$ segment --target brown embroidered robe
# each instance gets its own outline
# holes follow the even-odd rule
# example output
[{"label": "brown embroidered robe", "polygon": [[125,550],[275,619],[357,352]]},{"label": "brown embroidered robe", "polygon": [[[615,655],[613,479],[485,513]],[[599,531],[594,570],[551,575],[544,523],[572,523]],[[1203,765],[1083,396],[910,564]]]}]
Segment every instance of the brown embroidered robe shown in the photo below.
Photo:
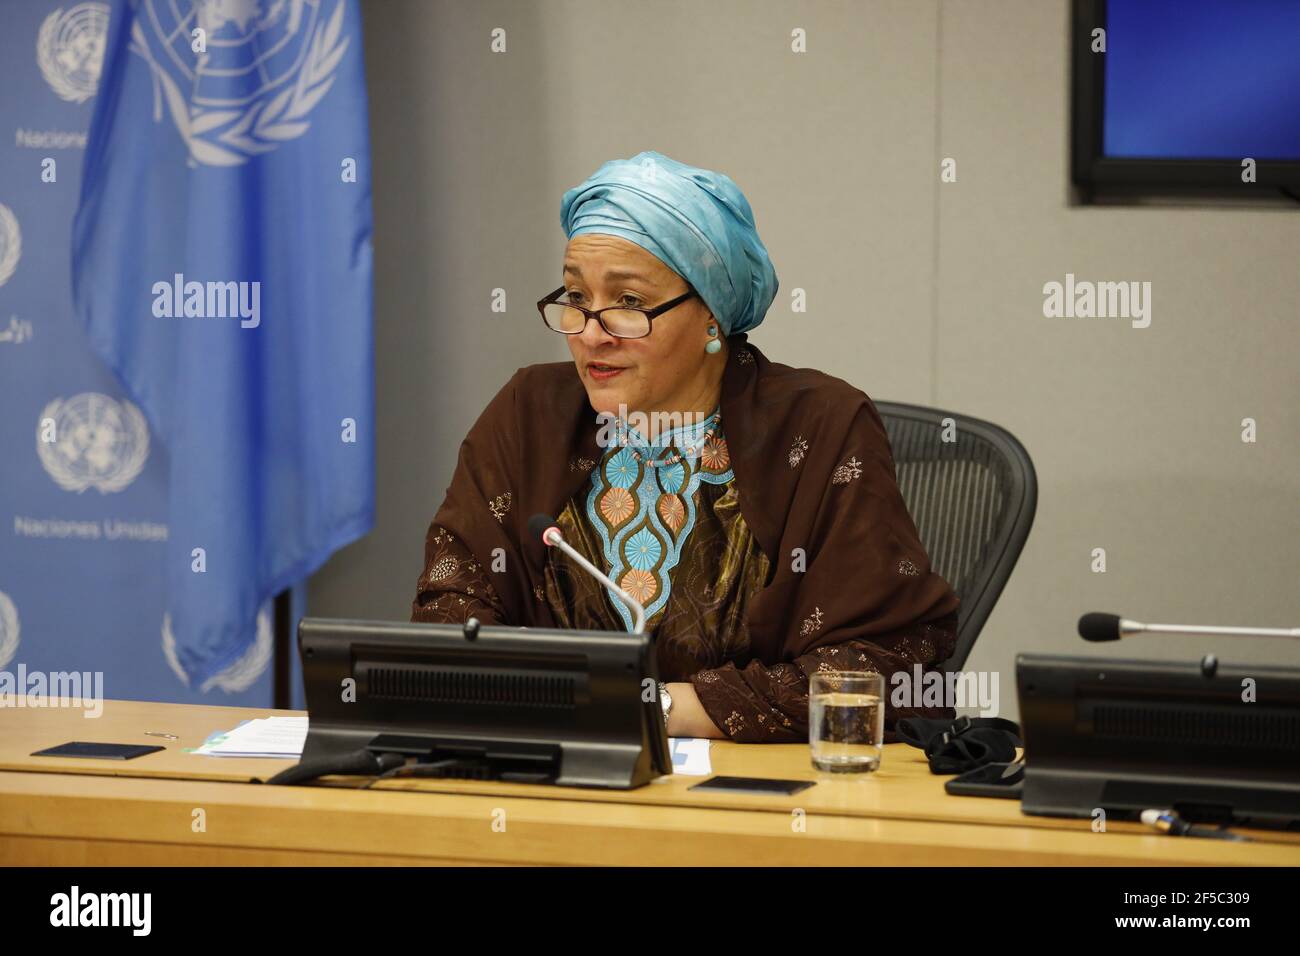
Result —
[{"label": "brown embroidered robe", "polygon": [[[733,477],[722,483],[700,483],[693,495],[695,520],[670,579],[667,603],[646,622],[655,639],[660,680],[691,682],[711,720],[733,741],[806,742],[808,731],[808,676],[818,670],[874,670],[886,676],[886,740],[900,716],[951,716],[951,709],[893,707],[891,675],[935,668],[953,652],[958,598],[931,567],[896,484],[893,460],[880,416],[864,392],[824,373],[772,363],[742,335],[733,336],[721,386],[721,447]],[[476,615],[484,624],[626,630],[603,586],[527,532],[527,519],[539,512],[557,516],[567,540],[600,568],[611,570],[588,506],[594,470],[619,450],[598,445],[600,427],[574,366],[566,361],[520,368],[488,406],[463,442],[455,475],[426,537],[425,562],[412,609],[413,621],[459,622]]]}]

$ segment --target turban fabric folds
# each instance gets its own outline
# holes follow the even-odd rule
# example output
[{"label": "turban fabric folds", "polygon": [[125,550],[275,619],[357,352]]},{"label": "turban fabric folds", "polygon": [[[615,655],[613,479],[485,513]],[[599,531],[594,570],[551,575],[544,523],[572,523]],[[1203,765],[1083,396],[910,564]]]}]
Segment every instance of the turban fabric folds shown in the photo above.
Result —
[{"label": "turban fabric folds", "polygon": [[560,219],[568,239],[587,232],[618,236],[643,247],[688,282],[701,296],[726,335],[748,331],[761,323],[778,289],[778,278],[755,226],[751,206],[737,185],[725,174],[689,166],[654,151],[644,151],[629,159],[607,161],[586,181],[563,194]]}]

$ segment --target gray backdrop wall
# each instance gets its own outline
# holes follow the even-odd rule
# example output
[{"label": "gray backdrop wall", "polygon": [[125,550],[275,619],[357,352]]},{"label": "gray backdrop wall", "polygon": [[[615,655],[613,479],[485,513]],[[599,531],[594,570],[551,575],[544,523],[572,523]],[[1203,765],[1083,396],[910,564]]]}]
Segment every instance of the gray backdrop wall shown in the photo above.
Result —
[{"label": "gray backdrop wall", "polygon": [[[967,666],[1000,673],[1003,715],[1014,716],[1015,652],[1102,653],[1074,637],[1074,621],[1085,609],[1113,610],[1141,620],[1293,626],[1300,622],[1300,389],[1297,385],[1300,215],[1295,209],[1198,206],[1082,207],[1072,204],[1068,180],[1067,0],[891,0],[887,2],[473,2],[368,0],[365,7],[375,209],[378,522],[374,533],[337,555],[310,583],[311,614],[406,620],[421,564],[423,534],[445,491],[463,435],[493,394],[520,365],[568,358],[564,343],[543,328],[532,303],[561,283],[560,196],[606,160],[650,149],[731,175],[748,195],[782,287],[754,342],[776,361],[819,368],[855,383],[873,397],[939,405],[999,422],[1023,440],[1041,479],[1038,516],[1026,549]],[[1151,327],[1137,330],[1124,319],[1045,319],[1043,285],[1069,274],[1095,281],[1151,281]],[[1211,649],[1230,660],[1300,662],[1300,643],[1170,641],[1122,645],[1128,656],[1193,659]],[[1241,420],[1257,420],[1258,442],[1241,442]],[[807,53],[791,53],[792,30],[806,30]],[[957,181],[940,182],[942,159],[956,160]],[[805,289],[808,311],[794,314],[789,294]],[[492,29],[505,30],[506,53],[491,53]],[[1092,571],[1092,549],[1106,549],[1106,573]],[[507,293],[506,313],[490,310],[495,288]]]}]

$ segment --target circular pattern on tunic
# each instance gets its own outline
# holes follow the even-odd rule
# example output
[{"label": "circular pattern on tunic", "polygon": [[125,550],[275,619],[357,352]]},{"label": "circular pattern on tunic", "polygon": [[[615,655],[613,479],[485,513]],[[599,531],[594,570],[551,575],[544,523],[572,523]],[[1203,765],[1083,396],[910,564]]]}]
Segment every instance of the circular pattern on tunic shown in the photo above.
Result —
[{"label": "circular pattern on tunic", "polygon": [[706,443],[701,452],[701,461],[704,467],[712,471],[721,471],[728,466],[730,459],[725,439],[713,439]]},{"label": "circular pattern on tunic", "polygon": [[662,553],[663,546],[659,539],[648,529],[643,528],[628,538],[624,550],[628,563],[635,569],[648,571],[657,564]]},{"label": "circular pattern on tunic", "polygon": [[624,448],[611,457],[605,467],[605,476],[610,485],[623,489],[630,488],[636,481],[639,476],[640,464],[630,450]]},{"label": "circular pattern on tunic", "polygon": [[657,467],[656,471],[660,486],[666,493],[675,494],[681,490],[685,477],[685,469],[679,461],[670,465]]},{"label": "circular pattern on tunic", "polygon": [[681,530],[686,520],[686,510],[681,498],[674,494],[665,494],[660,497],[658,504],[658,512],[665,525],[675,534]]},{"label": "circular pattern on tunic", "polygon": [[657,581],[651,572],[637,569],[630,569],[619,582],[621,587],[640,603],[645,604],[651,601],[658,589]]},{"label": "circular pattern on tunic", "polygon": [[624,487],[612,486],[601,496],[599,504],[601,514],[610,525],[616,527],[634,514],[636,507],[631,493]]}]

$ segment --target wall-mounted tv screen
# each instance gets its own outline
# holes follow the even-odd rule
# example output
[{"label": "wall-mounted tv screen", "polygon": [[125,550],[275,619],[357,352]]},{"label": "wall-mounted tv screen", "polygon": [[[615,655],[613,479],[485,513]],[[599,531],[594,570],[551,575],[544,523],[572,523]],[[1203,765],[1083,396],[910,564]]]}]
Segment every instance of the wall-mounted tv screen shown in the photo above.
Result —
[{"label": "wall-mounted tv screen", "polygon": [[1075,0],[1073,15],[1073,180],[1088,194],[1107,191],[1148,193],[1197,191],[1300,198],[1300,0]]}]

